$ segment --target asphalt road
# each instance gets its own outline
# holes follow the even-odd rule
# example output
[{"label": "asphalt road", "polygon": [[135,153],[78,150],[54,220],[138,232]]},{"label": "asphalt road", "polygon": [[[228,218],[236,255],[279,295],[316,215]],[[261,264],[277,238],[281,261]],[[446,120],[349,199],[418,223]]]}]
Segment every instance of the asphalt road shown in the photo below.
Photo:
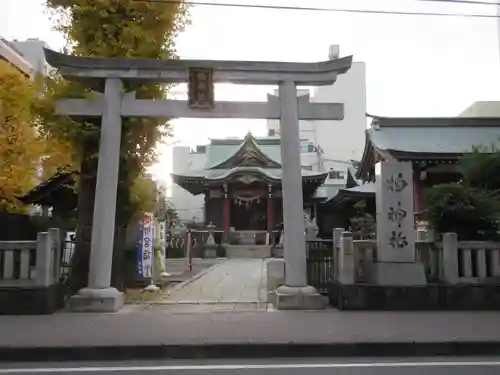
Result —
[{"label": "asphalt road", "polygon": [[118,362],[50,363],[51,362],[20,364],[0,363],[0,375],[31,374],[52,374],[56,375],[81,373],[85,374],[114,375],[118,374],[127,375],[161,374],[204,375],[329,375],[419,375],[424,372],[428,375],[491,375],[500,373],[500,357],[449,358],[389,359],[336,359],[307,359],[288,361],[279,359],[226,361],[222,360],[178,361],[122,361]]}]

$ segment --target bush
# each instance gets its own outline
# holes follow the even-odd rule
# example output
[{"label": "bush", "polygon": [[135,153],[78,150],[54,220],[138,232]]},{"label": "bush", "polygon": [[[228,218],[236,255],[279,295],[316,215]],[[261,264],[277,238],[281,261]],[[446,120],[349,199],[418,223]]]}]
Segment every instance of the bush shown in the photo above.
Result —
[{"label": "bush", "polygon": [[30,217],[30,223],[37,233],[42,232],[47,232],[51,227],[55,227],[53,218],[52,217],[37,215],[33,215],[31,216]]},{"label": "bush", "polygon": [[479,188],[491,190],[496,190],[500,189],[500,151],[493,145],[490,147],[475,147],[471,153],[464,154],[460,159],[458,166],[458,170],[462,174],[464,184],[475,188]]},{"label": "bush", "polygon": [[500,211],[500,203],[495,193],[487,190],[470,187],[457,184],[440,184],[429,188],[426,192],[426,199],[428,210],[428,218],[430,226],[435,230],[436,234],[440,234],[448,232],[456,232],[460,240],[492,240],[498,237],[498,214]]},{"label": "bush", "polygon": [[355,216],[350,219],[351,230],[355,239],[370,239],[376,237],[376,224],[375,220],[372,215],[366,212],[367,208],[366,202],[361,201],[356,203],[353,207],[355,211]]}]

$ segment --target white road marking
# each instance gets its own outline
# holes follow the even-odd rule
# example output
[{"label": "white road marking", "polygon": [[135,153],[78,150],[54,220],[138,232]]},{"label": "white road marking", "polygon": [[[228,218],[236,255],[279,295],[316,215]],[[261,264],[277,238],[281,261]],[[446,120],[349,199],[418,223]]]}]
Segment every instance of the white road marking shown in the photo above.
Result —
[{"label": "white road marking", "polygon": [[271,364],[252,364],[210,365],[169,365],[147,366],[125,366],[79,367],[57,368],[12,368],[0,369],[0,375],[5,374],[38,373],[83,372],[105,372],[156,371],[183,371],[187,370],[191,371],[222,370],[268,369],[294,369],[343,368],[397,368],[420,367],[469,367],[486,366],[491,367],[500,366],[500,361],[452,361],[448,362],[379,362],[367,363],[363,362],[359,363],[335,363]]}]

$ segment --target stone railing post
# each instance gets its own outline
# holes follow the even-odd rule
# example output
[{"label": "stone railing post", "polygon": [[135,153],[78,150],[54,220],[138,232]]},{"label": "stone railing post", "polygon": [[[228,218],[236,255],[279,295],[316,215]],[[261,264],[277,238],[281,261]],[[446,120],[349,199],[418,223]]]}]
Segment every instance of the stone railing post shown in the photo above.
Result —
[{"label": "stone railing post", "polygon": [[340,242],[341,236],[345,229],[341,228],[334,228],[333,231],[332,239],[333,263],[334,267],[333,274],[334,281],[338,281],[339,263],[339,256]]},{"label": "stone railing post", "polygon": [[351,232],[342,232],[340,240],[339,264],[338,277],[338,282],[343,285],[351,285],[355,283],[356,267],[355,261],[354,250],[353,236]]},{"label": "stone railing post", "polygon": [[54,282],[58,282],[61,274],[61,266],[62,250],[63,244],[61,236],[61,232],[59,228],[52,228],[48,230],[51,242],[51,248],[53,256],[53,272]]},{"label": "stone railing post", "polygon": [[459,280],[458,248],[458,237],[456,233],[444,233],[442,242],[443,246],[442,263],[443,261],[443,275],[445,283],[454,284],[458,284]]},{"label": "stone railing post", "polygon": [[38,233],[37,237],[36,254],[36,282],[37,286],[47,287],[51,285],[52,275],[51,271],[52,267],[51,241],[49,233],[44,232],[42,233]]},{"label": "stone railing post", "polygon": [[278,244],[279,247],[283,247],[284,245],[284,232],[282,229],[280,232],[280,236]]}]

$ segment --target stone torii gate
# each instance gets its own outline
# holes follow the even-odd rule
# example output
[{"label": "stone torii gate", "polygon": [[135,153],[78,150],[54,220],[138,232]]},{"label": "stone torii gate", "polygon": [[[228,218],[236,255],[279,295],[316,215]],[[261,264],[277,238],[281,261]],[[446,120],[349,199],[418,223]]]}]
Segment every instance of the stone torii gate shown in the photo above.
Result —
[{"label": "stone torii gate", "polygon": [[[343,104],[325,103],[309,103],[309,96],[297,98],[296,86],[315,86],[334,84],[338,75],[349,71],[353,57],[313,63],[265,62],[237,61],[167,60],[104,58],[88,58],[65,55],[49,50],[45,50],[46,59],[51,66],[58,69],[66,79],[84,81],[91,87],[104,93],[93,99],[62,99],[56,106],[58,113],[71,116],[86,116],[102,118],[92,236],[88,286],[72,297],[70,304],[76,311],[117,311],[123,304],[123,294],[110,287],[119,165],[122,117],[146,116],[176,118],[234,118],[279,119],[281,124],[282,179],[285,249],[286,285],[277,289],[278,308],[297,309],[320,307],[322,299],[315,289],[307,285],[300,152],[299,119],[314,120],[342,120],[344,115]],[[279,85],[279,97],[271,96],[269,102],[214,102],[214,86],[215,82],[257,85]],[[165,83],[189,83],[189,101],[173,100],[153,100],[135,99],[135,93],[123,93],[124,82],[128,85],[139,85],[146,82]]]}]

